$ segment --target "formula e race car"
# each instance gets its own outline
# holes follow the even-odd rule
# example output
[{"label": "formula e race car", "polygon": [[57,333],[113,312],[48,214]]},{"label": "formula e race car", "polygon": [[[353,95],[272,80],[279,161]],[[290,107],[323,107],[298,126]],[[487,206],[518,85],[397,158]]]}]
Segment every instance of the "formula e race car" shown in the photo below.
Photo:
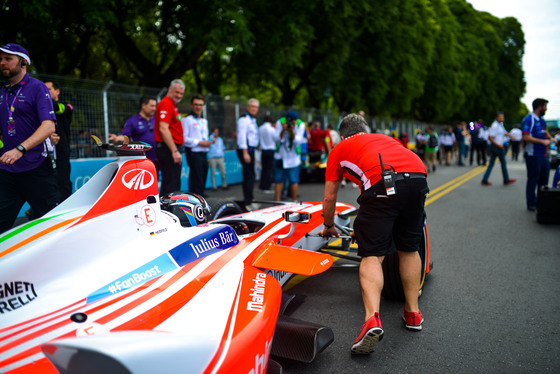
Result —
[{"label": "formula e race car", "polygon": [[[260,210],[230,215],[232,204],[212,209],[200,195],[177,193],[159,197],[155,165],[143,155],[148,146],[141,142],[115,146],[103,144],[102,148],[117,151],[118,159],[104,167],[84,186],[46,215],[0,235],[0,373],[270,373],[281,372],[281,366],[270,357],[276,356],[310,362],[334,340],[331,328],[282,315],[289,299],[282,296],[282,287],[293,274],[314,275],[327,270],[334,260],[324,249],[328,240],[316,234],[322,230],[322,205],[318,202],[278,204]],[[348,228],[354,206],[338,202],[336,224],[343,230]],[[422,254],[428,264],[427,234]]]}]

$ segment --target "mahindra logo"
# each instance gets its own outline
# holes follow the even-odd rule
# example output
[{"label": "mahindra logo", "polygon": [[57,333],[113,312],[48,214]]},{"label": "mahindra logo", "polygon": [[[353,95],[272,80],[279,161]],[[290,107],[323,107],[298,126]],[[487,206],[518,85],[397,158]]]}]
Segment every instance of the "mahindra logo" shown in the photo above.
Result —
[{"label": "mahindra logo", "polygon": [[122,180],[123,185],[129,189],[140,190],[146,189],[150,187],[154,183],[155,179],[153,175],[149,172],[145,170],[141,169],[134,169],[129,171],[123,175]]}]

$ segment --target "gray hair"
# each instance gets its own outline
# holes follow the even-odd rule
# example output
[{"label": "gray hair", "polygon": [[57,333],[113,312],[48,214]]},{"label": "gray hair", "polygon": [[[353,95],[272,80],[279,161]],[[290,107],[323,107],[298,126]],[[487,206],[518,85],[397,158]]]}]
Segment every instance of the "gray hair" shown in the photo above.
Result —
[{"label": "gray hair", "polygon": [[183,81],[179,79],[176,79],[172,80],[169,86],[169,89],[172,89],[175,85],[179,85],[180,89],[184,90],[186,87]]},{"label": "gray hair", "polygon": [[339,127],[339,134],[345,138],[347,138],[358,133],[368,133],[368,127],[366,122],[364,118],[357,114],[350,114],[345,116],[342,121]]},{"label": "gray hair", "polygon": [[248,100],[247,105],[248,107],[251,104],[256,104],[258,106],[260,104],[258,100],[254,98],[252,98]]}]

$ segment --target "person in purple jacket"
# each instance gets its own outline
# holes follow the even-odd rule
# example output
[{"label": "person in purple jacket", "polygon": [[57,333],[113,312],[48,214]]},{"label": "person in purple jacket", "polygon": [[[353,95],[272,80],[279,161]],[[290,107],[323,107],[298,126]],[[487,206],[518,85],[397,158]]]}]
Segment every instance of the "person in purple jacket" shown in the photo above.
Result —
[{"label": "person in purple jacket", "polygon": [[159,171],[159,166],[155,148],[154,125],[154,115],[156,111],[156,98],[151,96],[142,96],[140,99],[140,112],[127,119],[121,133],[121,135],[109,134],[109,141],[113,143],[124,141],[125,134],[132,141],[139,141],[144,142],[152,146],[152,149],[146,152],[146,157],[152,161],[155,165],[157,170]]},{"label": "person in purple jacket", "polygon": [[32,219],[40,217],[56,206],[58,199],[57,184],[52,161],[48,157],[45,141],[55,132],[55,123],[56,119],[50,94],[45,84],[38,80],[29,76],[27,69],[31,62],[28,51],[16,43],[10,43],[0,48],[0,67],[3,78],[7,80],[7,84],[0,88],[0,126],[4,147],[0,156],[0,233],[12,227],[23,204],[27,201],[31,207]]}]

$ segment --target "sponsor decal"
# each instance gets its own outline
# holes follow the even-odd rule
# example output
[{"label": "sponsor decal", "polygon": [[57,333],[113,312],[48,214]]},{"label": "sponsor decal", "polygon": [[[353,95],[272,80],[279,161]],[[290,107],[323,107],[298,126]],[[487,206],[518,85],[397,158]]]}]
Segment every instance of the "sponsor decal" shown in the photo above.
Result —
[{"label": "sponsor decal", "polygon": [[153,226],[156,222],[156,213],[154,209],[149,205],[144,205],[141,209],[141,213],[142,223],[147,226]]},{"label": "sponsor decal", "polygon": [[28,304],[37,298],[38,296],[32,283],[24,281],[14,281],[10,282],[0,283],[0,314],[2,314],[16,310]]},{"label": "sponsor decal", "polygon": [[87,304],[111,295],[117,294],[130,288],[139,285],[170,271],[176,269],[176,266],[166,253],[165,253],[155,259],[136,269],[110,283],[94,292],[87,297]]},{"label": "sponsor decal", "polygon": [[264,374],[266,371],[266,367],[268,363],[271,347],[271,340],[269,340],[265,342],[264,352],[261,356],[261,354],[256,354],[255,357],[255,361],[254,368],[253,368],[247,373],[250,374]]},{"label": "sponsor decal", "polygon": [[183,243],[169,251],[169,253],[179,266],[183,266],[191,262],[231,247],[239,243],[239,240],[233,229],[229,226],[222,227],[218,227],[207,231],[203,234],[195,237]]},{"label": "sponsor decal", "polygon": [[260,312],[263,310],[264,302],[264,298],[266,282],[266,273],[256,273],[256,276],[252,280],[254,283],[253,287],[250,289],[251,293],[249,294],[250,300],[247,304],[247,311],[255,311]]},{"label": "sponsor decal", "polygon": [[154,184],[155,178],[152,173],[146,170],[142,169],[134,169],[129,171],[124,174],[121,180],[124,186],[129,189],[136,190],[143,190],[148,188]]},{"label": "sponsor decal", "polygon": [[[111,295],[114,295],[146,282],[159,276],[183,266],[198,259],[229,248],[239,243],[239,239],[232,228],[228,226],[214,228],[177,246],[168,252],[104,286],[87,296],[87,303],[91,303]],[[168,231],[164,228],[155,232],[156,233]]]},{"label": "sponsor decal", "polygon": [[282,279],[288,275],[291,275],[291,273],[286,272],[277,270],[267,269],[266,268],[265,272],[277,280],[282,284]]}]

